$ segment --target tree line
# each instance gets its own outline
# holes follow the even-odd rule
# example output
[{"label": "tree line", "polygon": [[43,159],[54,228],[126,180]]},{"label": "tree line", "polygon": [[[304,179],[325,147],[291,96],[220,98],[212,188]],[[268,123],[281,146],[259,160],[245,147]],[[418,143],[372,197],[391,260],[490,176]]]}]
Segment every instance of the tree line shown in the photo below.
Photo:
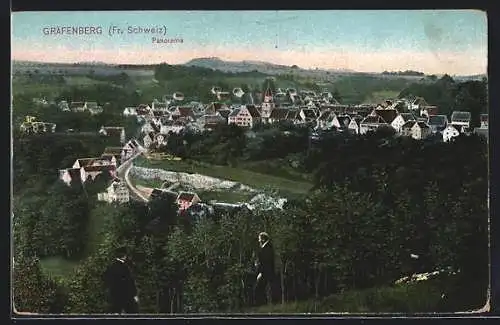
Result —
[{"label": "tree line", "polygon": [[466,111],[471,112],[471,126],[476,127],[480,125],[480,114],[488,112],[488,88],[486,79],[479,81],[475,80],[462,82],[457,82],[448,75],[444,76],[432,83],[413,83],[406,88],[399,94],[399,98],[403,98],[413,96],[423,97],[429,105],[434,105],[438,107],[438,113],[446,115],[450,118],[452,111]]}]

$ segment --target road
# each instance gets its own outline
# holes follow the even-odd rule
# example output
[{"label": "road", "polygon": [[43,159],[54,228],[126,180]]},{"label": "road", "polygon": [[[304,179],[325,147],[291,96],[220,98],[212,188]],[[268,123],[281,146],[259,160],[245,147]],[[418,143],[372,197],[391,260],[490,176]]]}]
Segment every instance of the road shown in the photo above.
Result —
[{"label": "road", "polygon": [[148,198],[131,183],[129,175],[130,171],[133,166],[133,161],[138,157],[142,155],[146,150],[140,147],[139,151],[126,161],[117,168],[117,177],[125,181],[130,191],[132,197],[139,200],[143,202],[149,202]]}]

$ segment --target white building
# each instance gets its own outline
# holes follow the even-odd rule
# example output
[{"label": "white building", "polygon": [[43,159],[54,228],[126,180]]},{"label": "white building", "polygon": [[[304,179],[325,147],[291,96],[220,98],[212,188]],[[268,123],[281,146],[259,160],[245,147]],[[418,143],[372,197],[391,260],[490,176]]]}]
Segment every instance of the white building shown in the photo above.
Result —
[{"label": "white building", "polygon": [[459,130],[453,125],[449,125],[444,129],[443,134],[443,141],[446,142],[450,141],[451,140],[455,137],[459,136],[460,134]]},{"label": "white building", "polygon": [[128,117],[129,116],[137,116],[137,111],[136,107],[126,107],[123,112],[123,115]]},{"label": "white building", "polygon": [[98,193],[98,201],[104,201],[110,203],[114,202],[123,203],[129,202],[130,196],[129,190],[125,182],[115,179],[106,190],[106,192]]},{"label": "white building", "polygon": [[411,113],[401,113],[396,116],[396,118],[391,122],[391,126],[395,129],[397,133],[400,133],[401,131],[402,126],[407,122],[409,121],[416,120],[415,116]]},{"label": "white building", "polygon": [[451,116],[451,124],[462,128],[462,130],[466,130],[470,128],[471,114],[470,112],[462,111],[454,111]]}]

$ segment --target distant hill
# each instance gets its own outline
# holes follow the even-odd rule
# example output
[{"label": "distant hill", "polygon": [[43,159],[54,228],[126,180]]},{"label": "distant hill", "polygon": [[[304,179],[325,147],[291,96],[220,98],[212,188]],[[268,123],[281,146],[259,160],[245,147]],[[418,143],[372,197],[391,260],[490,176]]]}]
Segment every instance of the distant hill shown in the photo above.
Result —
[{"label": "distant hill", "polygon": [[335,74],[343,74],[356,73],[352,70],[332,69],[328,70],[320,69],[304,69],[297,66],[289,66],[270,63],[268,62],[247,60],[241,61],[224,61],[217,57],[210,57],[206,58],[199,58],[193,59],[183,64],[185,66],[193,66],[213,69],[225,72],[243,72],[256,71],[267,74],[281,74],[292,73],[303,75],[313,75],[330,73]]},{"label": "distant hill", "polygon": [[[206,58],[195,58],[183,64],[179,64],[176,66],[193,66],[234,73],[239,72],[249,72],[256,71],[268,75],[291,74],[298,75],[304,77],[320,78],[324,80],[333,77],[345,75],[360,75],[390,78],[419,79],[426,76],[420,73],[417,75],[405,75],[405,73],[390,73],[392,72],[380,73],[358,72],[353,70],[337,69],[305,69],[296,65],[290,66],[275,64],[267,62],[251,60],[239,61],[226,61],[216,57],[208,57]],[[131,75],[152,76],[155,68],[158,64],[147,64],[143,65],[129,64],[112,64],[101,62],[84,62],[66,63],[44,62],[24,61],[12,60],[13,72],[37,69],[41,73],[47,72],[82,73],[88,73],[91,71],[96,74],[100,74],[105,75],[125,72]],[[480,80],[487,75],[474,75],[472,76],[452,76],[456,81]],[[437,75],[438,78],[442,75]]]}]

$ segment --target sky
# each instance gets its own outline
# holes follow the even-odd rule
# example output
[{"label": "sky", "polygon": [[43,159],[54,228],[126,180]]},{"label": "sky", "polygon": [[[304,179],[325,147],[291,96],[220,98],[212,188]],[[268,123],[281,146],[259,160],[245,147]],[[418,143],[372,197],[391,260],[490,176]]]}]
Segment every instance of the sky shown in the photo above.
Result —
[{"label": "sky", "polygon": [[[154,64],[164,62],[171,64],[182,64],[194,58],[215,57],[230,61],[252,60],[288,65],[297,65],[303,68],[344,69],[367,72],[415,70],[430,74],[472,75],[487,73],[487,17],[485,12],[474,10],[365,10],[303,11],[113,11],[61,12],[16,12],[12,14],[11,56],[13,60],[23,60],[49,62],[69,62],[96,61],[108,63],[137,64]],[[103,33],[77,35],[45,34],[51,30],[56,31],[62,27],[99,27]],[[146,28],[157,27],[162,33],[129,32],[129,28]],[[157,43],[155,39],[166,39],[169,43]]]}]

